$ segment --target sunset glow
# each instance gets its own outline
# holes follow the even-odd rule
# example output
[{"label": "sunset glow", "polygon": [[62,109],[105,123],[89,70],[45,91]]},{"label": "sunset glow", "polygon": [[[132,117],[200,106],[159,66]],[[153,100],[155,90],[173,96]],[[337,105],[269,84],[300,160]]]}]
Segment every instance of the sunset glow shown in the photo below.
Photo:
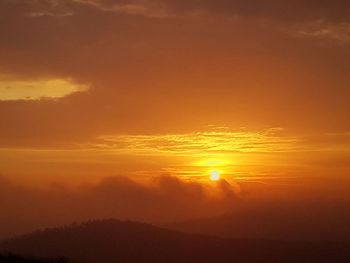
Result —
[{"label": "sunset glow", "polygon": [[0,239],[38,229],[97,219],[110,218],[150,223],[161,226],[173,226],[181,222],[190,222],[187,229],[204,234],[217,231],[224,238],[250,238],[260,240],[338,240],[350,237],[350,142],[350,1],[332,0],[327,1],[287,0],[274,1],[248,0],[39,0],[0,0]]}]

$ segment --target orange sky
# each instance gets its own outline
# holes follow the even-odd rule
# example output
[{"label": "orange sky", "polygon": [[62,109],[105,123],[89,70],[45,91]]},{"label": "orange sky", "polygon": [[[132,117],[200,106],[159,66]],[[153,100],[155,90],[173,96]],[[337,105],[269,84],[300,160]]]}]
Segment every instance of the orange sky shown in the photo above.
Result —
[{"label": "orange sky", "polygon": [[[350,22],[348,1],[299,1],[154,0],[132,0],[128,1],[108,0],[55,0],[27,1],[1,0],[0,5],[0,173],[5,178],[24,187],[43,187],[54,182],[65,185],[99,184],[110,177],[127,177],[142,184],[167,176],[174,176],[182,181],[213,188],[209,192],[222,194],[222,189],[208,179],[213,171],[217,172],[241,199],[285,198],[289,199],[314,197],[329,200],[350,200],[350,102]],[[211,208],[207,214],[201,211],[191,216],[207,215],[216,209]],[[182,217],[168,215],[167,220]],[[226,206],[219,209],[214,214],[226,210]]]}]

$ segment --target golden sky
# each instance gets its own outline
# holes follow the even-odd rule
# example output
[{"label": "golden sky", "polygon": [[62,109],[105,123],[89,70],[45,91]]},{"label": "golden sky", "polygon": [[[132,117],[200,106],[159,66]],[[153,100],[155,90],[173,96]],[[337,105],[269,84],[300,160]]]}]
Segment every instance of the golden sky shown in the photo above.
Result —
[{"label": "golden sky", "polygon": [[[282,196],[287,199],[314,196],[318,198],[350,200],[350,105],[350,32],[349,1],[225,0],[114,0],[1,0],[0,6],[0,172],[5,179],[30,187],[43,187],[54,182],[66,185],[99,184],[111,177],[124,178],[157,188],[163,176],[179,179],[183,183],[212,188],[209,193],[222,195],[229,188],[242,199],[255,199]],[[210,211],[221,212],[228,207],[213,205]],[[226,186],[210,180],[213,175],[222,179]],[[170,214],[166,219],[182,218]],[[201,211],[191,216],[207,215]]]}]

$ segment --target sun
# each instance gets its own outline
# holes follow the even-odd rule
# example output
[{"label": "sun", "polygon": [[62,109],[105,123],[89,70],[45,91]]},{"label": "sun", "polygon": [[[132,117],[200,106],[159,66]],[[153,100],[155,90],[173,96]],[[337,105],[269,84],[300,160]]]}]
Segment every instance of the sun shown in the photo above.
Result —
[{"label": "sun", "polygon": [[220,179],[220,171],[214,170],[210,172],[210,180],[215,181],[221,180]]}]

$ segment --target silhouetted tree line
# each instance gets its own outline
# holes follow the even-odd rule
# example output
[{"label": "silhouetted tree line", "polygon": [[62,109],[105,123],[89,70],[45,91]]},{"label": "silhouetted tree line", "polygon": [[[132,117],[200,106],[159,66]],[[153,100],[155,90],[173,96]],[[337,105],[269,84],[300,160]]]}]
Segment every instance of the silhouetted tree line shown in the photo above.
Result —
[{"label": "silhouetted tree line", "polygon": [[3,263],[70,263],[70,262],[67,258],[63,257],[47,259],[42,259],[30,257],[24,257],[20,255],[11,253],[6,253],[8,254],[0,254],[0,262]]}]

